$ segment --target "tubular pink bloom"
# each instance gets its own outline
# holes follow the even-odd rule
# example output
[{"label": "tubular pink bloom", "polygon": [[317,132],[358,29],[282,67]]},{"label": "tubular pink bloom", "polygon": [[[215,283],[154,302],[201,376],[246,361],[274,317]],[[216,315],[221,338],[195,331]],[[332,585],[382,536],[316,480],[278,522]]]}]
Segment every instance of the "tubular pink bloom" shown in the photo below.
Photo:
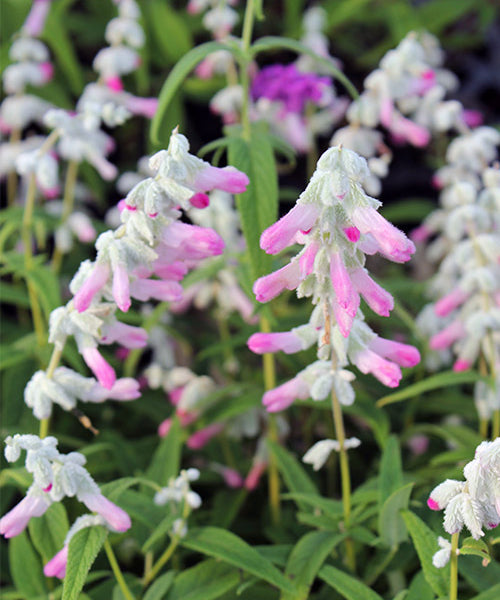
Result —
[{"label": "tubular pink bloom", "polygon": [[470,369],[472,365],[468,360],[458,358],[455,362],[453,366],[453,371],[456,372],[461,372],[466,371]]},{"label": "tubular pink bloom", "polygon": [[165,437],[169,432],[171,428],[172,424],[172,418],[168,418],[163,421],[160,424],[157,431],[159,436],[161,437]]},{"label": "tubular pink bloom", "polygon": [[351,274],[351,278],[355,288],[362,296],[373,311],[381,316],[389,317],[390,311],[394,308],[394,300],[391,294],[376,283],[368,274],[364,268],[355,269]]},{"label": "tubular pink bloom", "polygon": [[277,387],[266,392],[263,397],[262,401],[268,412],[278,412],[287,408],[296,400],[300,399],[304,400],[310,397],[309,386],[300,378],[297,376],[292,379]]},{"label": "tubular pink bloom", "polygon": [[257,301],[262,302],[267,302],[280,294],[284,289],[293,290],[298,286],[302,278],[300,272],[300,268],[299,261],[293,261],[284,267],[278,270],[260,278],[253,284],[253,291],[256,296]]},{"label": "tubular pink bloom", "polygon": [[353,296],[351,301],[350,310],[348,311],[340,306],[336,300],[332,300],[332,308],[337,325],[343,337],[347,338],[349,336],[352,326],[354,318],[360,303],[360,297],[353,289]]},{"label": "tubular pink bloom", "polygon": [[121,347],[115,350],[115,356],[118,360],[123,361],[125,361],[129,355],[131,351],[127,348]]},{"label": "tubular pink bloom", "polygon": [[147,301],[152,298],[155,299],[168,302],[182,300],[182,287],[177,281],[140,279],[139,279],[131,283],[130,288],[131,295],[135,298],[141,301]]},{"label": "tubular pink bloom", "polygon": [[383,358],[369,349],[363,349],[355,358],[354,362],[361,372],[365,374],[371,373],[373,375],[386,386],[393,388],[398,386],[402,376],[401,370],[398,365]]},{"label": "tubular pink bloom", "polygon": [[112,388],[116,380],[116,375],[114,370],[102,356],[97,348],[87,347],[82,349],[82,355],[86,363],[92,371],[100,383],[108,390]]},{"label": "tubular pink bloom", "polygon": [[291,210],[263,232],[260,239],[260,247],[269,254],[276,254],[294,242],[294,237],[298,231],[307,231],[311,229],[315,223],[319,213],[319,209],[313,204],[296,204]]},{"label": "tubular pink bloom", "polygon": [[199,413],[194,411],[189,411],[177,408],[176,415],[179,419],[182,427],[186,427],[197,420],[199,416]]},{"label": "tubular pink bloom", "polygon": [[441,510],[441,509],[438,503],[430,497],[429,497],[427,501],[427,504],[430,509],[436,511]]},{"label": "tubular pink bloom", "polygon": [[264,333],[255,333],[249,338],[247,344],[250,350],[257,354],[271,353],[273,352],[282,351],[288,354],[293,354],[303,349],[302,341],[293,331],[288,332]]},{"label": "tubular pink bloom", "polygon": [[154,272],[159,278],[167,280],[181,281],[188,272],[188,266],[184,263],[180,261],[175,261],[169,264],[160,262],[158,260],[153,264]]},{"label": "tubular pink bloom", "polygon": [[62,580],[65,577],[68,554],[69,545],[64,545],[62,549],[46,564],[43,571],[46,577],[56,577]]},{"label": "tubular pink bloom", "polygon": [[96,383],[87,393],[81,393],[81,398],[83,401],[99,403],[109,399],[123,401],[128,401],[136,399],[141,396],[139,389],[139,382],[132,378],[122,378],[115,381],[115,382],[110,389],[104,388],[100,383]]},{"label": "tubular pink bloom", "polygon": [[314,263],[317,253],[319,249],[319,243],[311,242],[300,256],[298,260],[299,262],[301,277],[304,278],[310,274],[311,274],[314,268]]},{"label": "tubular pink bloom", "polygon": [[43,83],[47,83],[48,82],[53,78],[54,70],[52,63],[47,61],[48,62],[43,62],[38,64],[42,77]]},{"label": "tubular pink bloom", "polygon": [[87,156],[88,162],[98,171],[102,178],[108,181],[113,180],[117,176],[118,172],[117,168],[114,165],[101,155],[97,153],[92,154]]},{"label": "tubular pink bloom", "polygon": [[412,230],[409,235],[410,239],[415,243],[424,242],[432,235],[432,231],[424,224]]},{"label": "tubular pink bloom", "polygon": [[455,309],[461,305],[468,298],[469,294],[461,289],[460,288],[456,288],[450,292],[443,297],[435,304],[434,309],[436,315],[444,317],[451,313]]},{"label": "tubular pink bloom", "polygon": [[180,400],[185,386],[180,386],[169,391],[168,394],[169,399],[172,405],[177,406]]},{"label": "tubular pink bloom", "polygon": [[78,499],[86,505],[88,509],[101,515],[107,522],[113,530],[121,532],[128,530],[131,526],[131,521],[129,515],[122,509],[101,494],[84,493],[77,495]]},{"label": "tubular pink bloom", "polygon": [[100,340],[100,344],[110,344],[116,342],[129,349],[146,347],[148,336],[146,330],[140,327],[131,326],[118,321],[110,325],[105,324],[102,328],[102,336]]},{"label": "tubular pink bloom", "polygon": [[344,232],[348,240],[352,242],[356,242],[359,240],[360,236],[360,231],[355,227],[346,227],[348,228],[344,228]]},{"label": "tubular pink bloom", "polygon": [[78,312],[83,312],[89,307],[95,294],[99,291],[106,285],[110,272],[109,266],[106,264],[102,264],[96,263],[92,271],[74,297],[74,305]]},{"label": "tubular pink bloom", "polygon": [[260,460],[256,460],[252,466],[244,482],[244,487],[249,491],[253,491],[258,485],[260,479],[263,474],[266,470],[267,466],[267,462]]},{"label": "tubular pink bloom", "polygon": [[118,306],[123,312],[127,312],[131,306],[130,291],[129,277],[126,266],[122,263],[117,263],[114,267],[113,271],[112,294]]},{"label": "tubular pink bloom", "polygon": [[51,0],[34,0],[30,11],[23,25],[23,30],[29,37],[39,37],[43,30],[48,12],[49,12]]},{"label": "tubular pink bloom", "polygon": [[126,99],[125,106],[131,113],[135,115],[139,115],[143,116],[147,118],[151,118],[155,115],[158,105],[158,100],[155,98],[146,98],[138,97],[131,95],[127,94]]},{"label": "tubular pink bloom", "polygon": [[377,336],[369,343],[369,349],[377,354],[394,362],[403,367],[412,367],[420,362],[420,354],[416,348],[412,346]]},{"label": "tubular pink bloom", "polygon": [[341,308],[346,309],[351,315],[352,309],[353,288],[350,277],[339,253],[332,253],[330,259],[330,274],[333,288],[335,292],[337,301]]},{"label": "tubular pink bloom", "polygon": [[386,128],[390,129],[392,123],[394,111],[394,105],[392,99],[389,97],[384,97],[381,103],[380,112],[380,120],[381,124],[385,126]]},{"label": "tubular pink bloom", "polygon": [[482,113],[480,111],[472,110],[463,110],[461,117],[463,121],[468,127],[473,128],[477,127],[483,124],[484,120]]},{"label": "tubular pink bloom", "polygon": [[407,262],[415,251],[415,245],[408,239],[404,233],[395,227],[379,214],[374,208],[368,207],[359,207],[354,209],[352,217],[355,226],[364,234],[370,233],[376,240],[382,253],[391,260],[395,262]]},{"label": "tubular pink bloom", "polygon": [[217,435],[223,430],[225,425],[222,423],[214,423],[196,432],[189,437],[187,441],[187,446],[191,449],[200,449],[208,443],[211,439]]},{"label": "tubular pink bloom", "polygon": [[26,527],[29,521],[33,517],[38,517],[44,514],[47,509],[50,505],[51,501],[49,497],[45,498],[38,495],[27,495],[12,509],[0,519],[0,533],[6,538],[14,537],[20,534]]},{"label": "tubular pink bloom", "polygon": [[246,174],[231,166],[220,168],[209,165],[198,173],[193,184],[194,188],[197,192],[204,192],[216,189],[222,190],[230,193],[239,194],[245,192],[249,184],[249,180]]},{"label": "tubular pink bloom", "polygon": [[237,470],[227,467],[223,467],[220,471],[222,475],[227,486],[231,488],[240,488],[243,486],[244,482],[243,478]]},{"label": "tubular pink bloom", "polygon": [[105,79],[105,83],[106,85],[111,91],[116,92],[121,92],[124,90],[124,86],[122,81],[120,77],[116,75],[114,76],[110,76]]},{"label": "tubular pink bloom", "polygon": [[398,115],[396,119],[394,119],[390,129],[393,134],[406,140],[417,147],[421,147],[425,146],[429,143],[431,136],[430,132],[425,128],[402,116]]},{"label": "tubular pink bloom", "polygon": [[188,200],[193,207],[203,209],[201,208],[205,208],[210,205],[210,200],[208,195],[204,193],[199,192],[195,194]]},{"label": "tubular pink bloom", "polygon": [[[213,229],[194,225],[190,225],[180,222],[174,222],[164,230],[163,237],[163,244],[169,248],[180,249],[179,255],[175,257],[175,251],[173,259],[180,258],[197,260],[211,256],[222,254],[225,246],[224,241]],[[163,252],[160,256],[163,256]]]},{"label": "tubular pink bloom", "polygon": [[429,343],[431,349],[436,350],[440,350],[445,349],[452,345],[456,341],[465,335],[465,329],[463,323],[457,319],[451,323],[440,332],[432,336]]}]

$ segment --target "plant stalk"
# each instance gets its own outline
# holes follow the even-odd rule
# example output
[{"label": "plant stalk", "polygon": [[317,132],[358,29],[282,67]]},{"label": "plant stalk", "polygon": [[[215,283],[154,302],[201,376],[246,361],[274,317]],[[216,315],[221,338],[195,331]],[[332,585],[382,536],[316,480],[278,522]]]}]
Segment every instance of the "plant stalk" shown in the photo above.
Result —
[{"label": "plant stalk", "polygon": [[124,597],[128,600],[136,600],[128,587],[111,546],[107,538],[104,543],[104,548],[109,562],[117,582],[119,586]]},{"label": "plant stalk", "polygon": [[450,591],[449,600],[457,600],[458,580],[458,554],[457,554],[459,542],[459,532],[452,534],[451,543],[450,568]]},{"label": "plant stalk", "polygon": [[[63,199],[63,207],[61,217],[61,225],[65,224],[72,213],[74,205],[75,189],[77,178],[79,163],[75,161],[71,160],[68,164],[66,175]],[[61,267],[63,256],[61,249],[56,247],[52,257],[51,268],[56,274],[59,273]]]},{"label": "plant stalk", "polygon": [[249,142],[251,135],[251,131],[249,113],[249,90],[250,84],[248,72],[249,58],[249,52],[253,28],[255,7],[254,9],[254,0],[247,0],[245,11],[242,35],[242,50],[244,57],[240,64],[240,75],[243,92],[241,115],[242,129],[243,127],[242,137]]}]

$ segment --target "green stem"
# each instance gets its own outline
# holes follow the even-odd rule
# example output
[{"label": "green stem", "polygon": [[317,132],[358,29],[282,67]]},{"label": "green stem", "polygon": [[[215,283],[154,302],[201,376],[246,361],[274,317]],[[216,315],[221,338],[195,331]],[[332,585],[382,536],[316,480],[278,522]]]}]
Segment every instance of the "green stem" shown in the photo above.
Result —
[{"label": "green stem", "polygon": [[[15,202],[17,193],[17,174],[15,170],[9,172],[7,178],[7,196],[8,206],[13,206]],[[19,142],[21,138],[21,129],[14,128],[11,133],[9,141],[10,144],[15,144]]]},{"label": "green stem", "polygon": [[494,440],[499,437],[500,437],[500,409],[496,409],[493,414],[492,429],[492,439]]},{"label": "green stem", "polygon": [[[280,520],[281,507],[280,506],[280,485],[278,469],[276,461],[274,457],[270,455],[269,460],[268,476],[269,498],[271,513],[271,517],[274,524],[278,524]],[[273,389],[276,385],[275,362],[274,355],[270,353],[263,354],[263,364],[264,386],[266,391]],[[267,434],[268,439],[273,442],[278,442],[278,431],[275,416],[270,414],[268,423]],[[260,328],[263,333],[269,333],[271,329],[269,321],[266,316],[261,316],[260,321]]]},{"label": "green stem", "polygon": [[[351,484],[349,467],[347,451],[345,447],[345,431],[341,406],[336,394],[332,389],[332,408],[336,437],[339,443],[340,449],[339,451],[341,479],[342,498],[344,521],[345,528],[349,528],[351,513]],[[346,562],[351,571],[355,573],[356,565],[353,541],[349,537],[346,540]]]},{"label": "green stem", "polygon": [[[60,360],[62,356],[63,348],[55,345],[47,368],[46,373],[47,378],[51,379],[53,376],[55,370],[59,364]],[[50,418],[45,418],[40,420],[39,436],[41,439],[45,438],[48,434],[49,428]]]},{"label": "green stem", "polygon": [[240,75],[243,92],[241,119],[243,130],[242,135],[245,140],[249,141],[251,136],[250,120],[249,115],[249,88],[250,84],[248,71],[248,67],[250,60],[250,47],[253,28],[254,16],[254,0],[247,0],[245,11],[242,35],[242,52],[244,57],[240,63]]},{"label": "green stem", "polygon": [[[63,208],[61,216],[61,225],[64,225],[73,211],[75,192],[79,163],[75,161],[70,161],[67,168],[63,199]],[[60,248],[56,247],[52,259],[51,268],[55,273],[59,273],[62,262],[63,254]]]},{"label": "green stem", "polygon": [[459,536],[459,532],[452,534],[451,543],[450,568],[450,591],[449,600],[457,600],[458,580],[458,554]]},{"label": "green stem", "polygon": [[171,557],[175,551],[178,545],[180,540],[180,536],[174,536],[165,551],[155,564],[151,568],[143,580],[144,586],[147,586],[156,576],[161,569],[168,561]]},{"label": "green stem", "polygon": [[127,585],[108,539],[106,539],[104,543],[104,548],[111,567],[117,582],[120,588],[122,593],[126,600],[135,600]]}]

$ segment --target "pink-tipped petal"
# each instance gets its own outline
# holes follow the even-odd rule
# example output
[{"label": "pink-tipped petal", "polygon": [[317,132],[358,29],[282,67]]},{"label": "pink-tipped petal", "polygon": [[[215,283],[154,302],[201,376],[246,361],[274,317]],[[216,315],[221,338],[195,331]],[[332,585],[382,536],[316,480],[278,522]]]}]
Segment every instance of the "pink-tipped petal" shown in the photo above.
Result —
[{"label": "pink-tipped petal", "polygon": [[295,235],[300,231],[307,231],[311,229],[315,223],[319,213],[319,209],[313,204],[296,204],[291,210],[278,221],[265,230],[262,234],[260,240],[260,247],[269,254],[276,254],[293,243]]},{"label": "pink-tipped petal", "polygon": [[69,546],[65,545],[44,567],[44,575],[47,577],[56,577],[62,579],[65,577]]},{"label": "pink-tipped petal", "polygon": [[251,336],[248,341],[247,344],[250,350],[257,354],[271,353],[273,352],[282,351],[288,354],[295,353],[303,349],[302,340],[293,332],[277,332],[275,333],[256,333]]},{"label": "pink-tipped petal", "polygon": [[200,449],[207,444],[210,440],[221,432],[224,428],[224,424],[220,423],[214,423],[196,432],[189,437],[187,441],[187,446],[191,449]]},{"label": "pink-tipped petal", "polygon": [[434,308],[435,314],[442,317],[446,316],[465,302],[469,295],[468,293],[459,288],[456,288],[450,292],[443,297],[435,304]]},{"label": "pink-tipped petal", "polygon": [[412,367],[420,362],[420,355],[417,349],[413,346],[390,340],[376,336],[369,344],[369,348],[377,354],[394,362],[403,367]]},{"label": "pink-tipped petal", "polygon": [[362,296],[373,311],[381,316],[388,317],[391,311],[394,307],[394,300],[391,294],[385,290],[372,279],[364,268],[360,268],[352,271],[351,278],[356,289]]},{"label": "pink-tipped petal", "polygon": [[296,377],[277,387],[266,392],[263,397],[262,401],[268,412],[279,412],[289,407],[295,400],[299,399],[306,400],[309,396],[309,387],[300,377]]},{"label": "pink-tipped petal", "polygon": [[465,329],[463,323],[457,319],[451,323],[440,332],[432,336],[429,342],[430,348],[434,350],[442,350],[447,348],[465,335]]},{"label": "pink-tipped petal", "polygon": [[210,203],[210,199],[208,195],[204,193],[200,192],[199,192],[195,194],[188,200],[193,207],[203,209],[201,208],[206,208]]},{"label": "pink-tipped petal", "polygon": [[129,515],[122,509],[101,494],[82,493],[78,495],[78,499],[86,505],[88,509],[101,515],[107,522],[113,530],[121,532],[128,530],[131,526],[131,521]]},{"label": "pink-tipped petal", "polygon": [[436,511],[441,510],[438,503],[430,497],[429,497],[427,501],[427,504],[430,509]]},{"label": "pink-tipped petal", "polygon": [[396,364],[385,359],[368,349],[363,349],[355,358],[354,362],[361,372],[365,374],[371,373],[374,376],[385,385],[392,388],[397,387],[402,377],[400,367]]},{"label": "pink-tipped petal", "polygon": [[123,312],[127,312],[131,306],[130,291],[129,277],[127,269],[125,265],[119,262],[114,268],[113,273],[112,294],[118,306]]},{"label": "pink-tipped petal", "polygon": [[114,370],[102,356],[97,348],[88,347],[83,349],[82,355],[86,363],[92,371],[100,383],[108,390],[112,388],[116,380],[116,375]]},{"label": "pink-tipped petal", "polygon": [[298,286],[301,280],[299,261],[294,261],[275,272],[260,278],[254,284],[253,291],[256,296],[257,301],[262,302],[266,302],[278,296],[284,289],[293,290]]},{"label": "pink-tipped petal", "polygon": [[249,184],[249,180],[247,175],[233,167],[229,166],[222,168],[214,167],[209,165],[198,173],[194,182],[194,187],[197,192],[205,192],[218,189],[231,193],[238,194],[245,192]]},{"label": "pink-tipped petal", "polygon": [[85,311],[90,305],[96,293],[100,291],[106,284],[109,276],[110,270],[107,264],[99,264],[97,263],[88,277],[75,295],[73,300],[75,308],[79,312]]}]

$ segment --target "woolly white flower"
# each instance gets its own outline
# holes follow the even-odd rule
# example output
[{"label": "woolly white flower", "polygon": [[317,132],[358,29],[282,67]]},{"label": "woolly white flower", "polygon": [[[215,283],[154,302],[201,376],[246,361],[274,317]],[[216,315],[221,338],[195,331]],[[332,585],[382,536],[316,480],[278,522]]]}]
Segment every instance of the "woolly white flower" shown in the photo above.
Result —
[{"label": "woolly white flower", "polygon": [[[302,459],[304,463],[311,464],[316,472],[318,470],[324,465],[332,451],[340,452],[340,442],[337,440],[325,439],[314,444],[306,453]],[[349,438],[344,441],[344,448],[347,450],[357,448],[361,443],[358,438],[352,437],[354,438]]]}]

